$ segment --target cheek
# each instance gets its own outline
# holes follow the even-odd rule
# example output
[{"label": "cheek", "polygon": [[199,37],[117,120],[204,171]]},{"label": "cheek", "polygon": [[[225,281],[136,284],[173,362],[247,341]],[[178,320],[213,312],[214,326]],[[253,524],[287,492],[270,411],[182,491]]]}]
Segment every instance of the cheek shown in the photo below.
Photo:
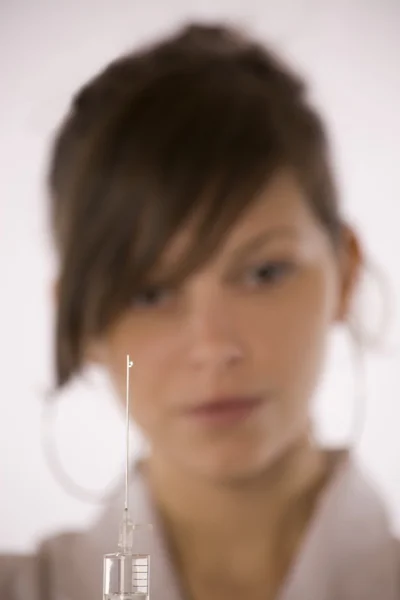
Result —
[{"label": "cheek", "polygon": [[324,349],[334,312],[336,293],[334,280],[324,269],[310,268],[305,270],[271,300],[269,306],[259,307],[252,317],[254,336],[256,343],[255,353],[266,366],[272,379],[276,378],[276,385],[283,381],[288,385],[299,385],[313,377],[318,370],[324,354]]}]

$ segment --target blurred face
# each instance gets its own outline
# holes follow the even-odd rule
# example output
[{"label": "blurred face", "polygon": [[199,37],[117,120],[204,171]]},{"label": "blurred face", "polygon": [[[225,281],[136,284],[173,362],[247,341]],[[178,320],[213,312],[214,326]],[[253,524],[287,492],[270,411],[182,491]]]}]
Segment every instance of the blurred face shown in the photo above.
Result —
[{"label": "blurred face", "polygon": [[299,188],[289,174],[281,174],[268,187],[248,212],[229,234],[215,258],[174,289],[162,283],[164,274],[182,250],[190,236],[189,229],[172,243],[149,287],[133,298],[131,307],[106,334],[101,344],[101,357],[122,399],[124,398],[126,354],[130,355],[136,364],[131,372],[132,416],[150,442],[154,459],[218,480],[248,477],[266,468],[299,439],[304,436],[309,426],[309,403],[320,372],[328,330],[333,322],[344,317],[352,288],[348,253],[335,250],[326,232],[309,208]]}]

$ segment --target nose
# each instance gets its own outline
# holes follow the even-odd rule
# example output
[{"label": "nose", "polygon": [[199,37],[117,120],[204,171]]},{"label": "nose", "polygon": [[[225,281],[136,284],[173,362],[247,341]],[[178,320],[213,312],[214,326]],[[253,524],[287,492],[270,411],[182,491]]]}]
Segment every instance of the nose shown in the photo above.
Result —
[{"label": "nose", "polygon": [[188,322],[189,340],[187,357],[191,366],[196,369],[223,370],[234,366],[242,362],[245,356],[244,344],[239,335],[238,324],[226,303],[213,301],[198,307],[191,312]]}]

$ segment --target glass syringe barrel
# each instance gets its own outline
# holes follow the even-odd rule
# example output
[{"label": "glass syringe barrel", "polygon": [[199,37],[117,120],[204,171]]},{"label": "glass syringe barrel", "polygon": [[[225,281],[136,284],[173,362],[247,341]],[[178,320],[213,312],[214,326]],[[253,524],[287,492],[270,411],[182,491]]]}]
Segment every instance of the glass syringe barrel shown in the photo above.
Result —
[{"label": "glass syringe barrel", "polygon": [[104,565],[103,600],[149,600],[150,594],[150,556],[147,554],[133,554],[119,552],[110,554],[104,556]]},{"label": "glass syringe barrel", "polygon": [[152,526],[148,524],[133,524],[127,511],[125,510],[120,528],[119,545],[118,552],[106,554],[103,561],[103,600],[150,600],[150,565]]}]

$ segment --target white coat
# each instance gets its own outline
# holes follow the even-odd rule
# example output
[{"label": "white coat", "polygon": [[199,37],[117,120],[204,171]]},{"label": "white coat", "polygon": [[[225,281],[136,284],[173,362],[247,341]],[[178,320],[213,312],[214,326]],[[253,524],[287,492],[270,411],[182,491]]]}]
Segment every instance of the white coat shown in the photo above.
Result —
[{"label": "white coat", "polygon": [[[298,555],[277,600],[400,600],[400,549],[397,541],[393,538],[383,501],[347,453],[338,462],[334,475],[321,496]],[[102,555],[114,551],[121,513],[122,494],[118,494],[93,527],[84,533],[67,533],[45,541],[32,557],[0,557],[0,600],[100,600],[102,596]],[[162,532],[144,477],[135,469],[130,492],[138,507],[140,522],[153,524],[153,553],[151,559],[151,600],[185,600],[180,591],[178,575],[174,570],[167,552]]]}]

